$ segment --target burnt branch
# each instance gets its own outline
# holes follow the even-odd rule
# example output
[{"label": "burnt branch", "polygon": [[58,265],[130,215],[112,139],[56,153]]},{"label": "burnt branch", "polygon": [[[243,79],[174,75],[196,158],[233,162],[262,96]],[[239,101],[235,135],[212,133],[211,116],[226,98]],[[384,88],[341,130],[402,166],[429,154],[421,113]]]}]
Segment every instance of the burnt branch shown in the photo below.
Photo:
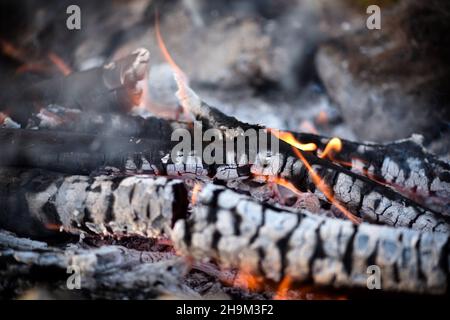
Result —
[{"label": "burnt branch", "polygon": [[62,231],[78,234],[82,232],[88,232],[101,235],[113,234],[118,235],[139,235],[149,237],[153,237],[165,234],[170,230],[174,221],[185,216],[187,211],[187,190],[181,181],[167,179],[163,177],[136,176],[130,177],[99,176],[95,177],[81,176],[70,176],[39,170],[18,170],[7,168],[0,170],[0,196],[2,205],[0,213],[0,226],[23,236],[31,236],[37,238],[47,237]]},{"label": "burnt branch", "polygon": [[163,169],[162,158],[169,154],[173,146],[170,137],[156,137],[156,139],[148,139],[106,136],[100,136],[68,132],[37,130],[9,129],[0,129],[0,143],[2,150],[0,157],[0,165],[5,166],[41,168],[75,174],[90,174],[94,171],[106,167],[112,167],[124,172],[130,171],[134,173],[157,173]]},{"label": "burnt branch", "polygon": [[111,112],[109,113],[103,113],[62,108],[49,108],[49,110],[42,111],[34,117],[29,128],[35,128],[47,130],[55,130],[98,135],[109,135],[125,137],[137,137],[149,139],[165,137],[169,141],[172,133],[175,129],[183,128],[188,129],[193,126],[191,124],[154,117],[143,118],[143,117]]},{"label": "burnt branch", "polygon": [[198,205],[188,220],[181,220],[176,223],[172,235],[175,245],[183,254],[190,255],[197,259],[209,258],[219,260],[224,266],[232,266],[275,281],[281,281],[285,276],[296,282],[313,282],[318,285],[338,287],[367,287],[368,267],[374,265],[379,266],[381,273],[381,285],[383,290],[422,293],[446,293],[450,270],[446,262],[450,256],[448,234],[432,233],[422,233],[408,229],[375,226],[364,223],[358,226],[346,221],[315,216],[308,213],[294,213],[261,204],[250,198],[216,186],[209,186],[202,191]]},{"label": "burnt branch", "polygon": [[143,92],[137,86],[138,82],[144,79],[149,61],[149,52],[145,49],[138,49],[130,55],[117,61],[108,64],[104,66],[73,73],[65,77],[48,79],[37,83],[25,89],[20,99],[8,104],[16,106],[11,111],[10,117],[24,125],[32,114],[38,108],[50,105],[55,105],[84,110],[90,110],[94,109],[101,112],[120,111],[129,111]]}]

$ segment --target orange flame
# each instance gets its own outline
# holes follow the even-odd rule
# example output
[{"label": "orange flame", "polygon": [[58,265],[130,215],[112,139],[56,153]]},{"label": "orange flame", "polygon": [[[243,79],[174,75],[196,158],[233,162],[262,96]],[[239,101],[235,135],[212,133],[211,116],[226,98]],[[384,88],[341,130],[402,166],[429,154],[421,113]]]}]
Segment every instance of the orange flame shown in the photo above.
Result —
[{"label": "orange flame", "polygon": [[342,141],[338,138],[334,137],[336,138],[332,138],[327,144],[324,151],[318,156],[321,158],[325,158],[328,156],[332,161],[332,155],[335,151],[337,153],[341,151],[342,149]]},{"label": "orange flame", "polygon": [[51,51],[48,55],[49,60],[53,63],[64,76],[67,76],[73,72],[71,68],[65,63],[63,59],[56,54],[52,52]]},{"label": "orange flame", "polygon": [[200,183],[196,183],[192,191],[191,201],[192,205],[194,205],[196,204],[198,199],[198,195],[201,190],[201,185]]},{"label": "orange flame", "polygon": [[[360,223],[360,220],[356,217],[338,202],[334,197],[332,192],[329,187],[321,178],[315,171],[310,164],[299,150],[306,151],[313,151],[317,149],[317,146],[313,143],[307,144],[303,144],[294,137],[292,133],[277,131],[279,130],[268,129],[269,132],[279,139],[284,141],[292,146],[293,151],[302,162],[310,173],[313,181],[316,186],[334,206],[340,210],[348,219],[355,223]],[[334,143],[330,145],[329,149],[333,148]]]},{"label": "orange flame", "polygon": [[293,147],[293,151],[302,162],[310,173],[313,181],[316,186],[334,206],[340,210],[348,219],[357,224],[361,221],[356,217],[338,202],[334,197],[330,188],[321,178],[315,171],[310,164],[299,150]]},{"label": "orange flame", "polygon": [[183,81],[187,83],[187,78],[185,74],[182,70],[176,63],[170,54],[161,35],[159,23],[159,16],[160,15],[156,14],[155,21],[155,29],[157,41],[162,54],[167,63],[171,66],[173,70]]},{"label": "orange flame", "polygon": [[275,176],[270,176],[258,175],[254,175],[257,177],[262,177],[268,182],[272,182],[276,184],[286,188],[295,194],[300,195],[302,195],[302,192],[289,181],[283,178]]},{"label": "orange flame", "polygon": [[293,282],[291,277],[289,276],[285,276],[281,282],[278,288],[274,297],[274,300],[287,300],[288,298],[288,291],[290,288]]},{"label": "orange flame", "polygon": [[317,148],[316,144],[313,143],[303,144],[296,139],[293,134],[289,132],[285,132],[274,129],[267,128],[269,129],[266,130],[277,138],[293,146],[298,149],[305,151],[315,151]]},{"label": "orange flame", "polygon": [[[187,97],[188,78],[181,68],[178,66],[170,54],[161,35],[159,23],[159,16],[156,12],[155,19],[155,29],[158,45],[166,62],[170,65],[174,72],[179,92],[180,100],[183,100],[184,97]],[[189,118],[190,113],[189,110],[189,106],[185,103],[181,103],[183,109],[183,113]]]}]

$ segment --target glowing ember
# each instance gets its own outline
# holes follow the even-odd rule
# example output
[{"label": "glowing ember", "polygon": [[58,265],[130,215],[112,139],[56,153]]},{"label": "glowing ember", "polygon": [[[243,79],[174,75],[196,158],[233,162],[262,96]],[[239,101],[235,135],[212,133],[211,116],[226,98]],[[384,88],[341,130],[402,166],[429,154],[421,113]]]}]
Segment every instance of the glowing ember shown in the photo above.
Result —
[{"label": "glowing ember", "polygon": [[45,227],[49,230],[54,231],[62,231],[62,225],[60,225],[52,223],[48,223],[46,225],[45,223]]},{"label": "glowing ember", "polygon": [[72,69],[63,61],[63,59],[56,54],[52,52],[51,51],[48,55],[49,60],[53,63],[64,76],[67,76],[72,73]]},{"label": "glowing ember", "polygon": [[15,74],[20,74],[30,72],[43,73],[48,71],[48,67],[46,65],[38,63],[25,63],[17,68],[15,72],[17,73]]},{"label": "glowing ember", "polygon": [[319,155],[320,158],[324,158],[329,157],[331,161],[332,159],[333,153],[337,153],[341,151],[342,149],[342,141],[338,138],[334,137],[336,138],[332,138],[327,144],[324,151],[320,154]]},{"label": "glowing ember", "polygon": [[278,288],[274,297],[274,300],[287,300],[288,298],[288,290],[290,289],[292,282],[292,281],[291,277],[287,276],[285,276],[281,282]]},{"label": "glowing ember", "polygon": [[300,131],[314,134],[318,134],[319,133],[315,126],[310,121],[304,120],[304,122],[303,120],[299,126]]},{"label": "glowing ember", "polygon": [[255,276],[251,274],[251,273],[244,270],[240,270],[237,275],[234,281],[234,286],[239,288],[246,289],[250,291],[260,291],[263,289],[264,285],[264,278],[259,276]]},{"label": "glowing ember", "polygon": [[305,151],[315,151],[317,148],[316,144],[313,143],[303,144],[296,139],[293,135],[293,134],[289,132],[285,132],[274,129],[269,129],[269,128],[266,130],[277,138],[293,146],[298,149]]},{"label": "glowing ember", "polygon": [[128,92],[128,96],[130,100],[132,106],[140,106],[143,100],[143,92],[144,92],[141,87],[136,90],[130,91]]},{"label": "glowing ember", "polygon": [[329,120],[328,115],[325,111],[320,111],[316,118],[315,117],[315,122],[318,124],[323,126],[328,124]]},{"label": "glowing ember", "polygon": [[198,195],[201,190],[201,185],[200,183],[196,183],[192,191],[191,202],[192,205],[194,205],[196,204],[198,199]]},{"label": "glowing ember", "polygon": [[[37,72],[41,73],[49,71],[49,67],[46,63],[34,62],[30,62],[26,53],[19,48],[15,47],[12,43],[2,39],[0,39],[0,51],[7,56],[24,63],[16,69],[16,74],[20,74],[28,72]],[[63,61],[63,59],[56,54],[51,52],[47,56],[49,60],[53,63],[62,74],[66,76],[72,73],[72,69]]]},{"label": "glowing ember", "polygon": [[0,49],[2,52],[5,55],[18,60],[22,60],[23,54],[22,52],[11,43],[5,40],[1,39],[0,40]]}]

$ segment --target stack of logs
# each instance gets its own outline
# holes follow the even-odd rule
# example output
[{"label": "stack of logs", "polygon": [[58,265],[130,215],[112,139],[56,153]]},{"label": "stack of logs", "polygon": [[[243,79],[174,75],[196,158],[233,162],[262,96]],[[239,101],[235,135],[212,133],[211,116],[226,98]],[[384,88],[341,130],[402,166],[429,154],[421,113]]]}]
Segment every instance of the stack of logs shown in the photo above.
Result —
[{"label": "stack of logs", "polygon": [[[312,283],[319,286],[366,288],[369,265],[380,267],[382,290],[439,294],[447,293],[450,276],[450,164],[426,152],[418,137],[387,144],[358,143],[342,140],[342,149],[331,158],[320,157],[330,139],[316,135],[290,132],[295,139],[305,144],[315,143],[317,151],[303,151],[282,140],[278,141],[279,149],[260,152],[255,162],[243,164],[236,161],[225,164],[205,164],[197,154],[179,155],[187,161],[179,162],[169,156],[176,143],[170,138],[175,129],[194,130],[194,122],[128,115],[141,93],[137,83],[144,79],[149,60],[149,52],[141,48],[128,57],[101,67],[38,83],[28,88],[8,116],[23,128],[0,128],[0,198],[0,227],[21,237],[50,239],[62,233],[98,237],[119,237],[134,236],[171,239],[178,255],[199,261],[212,260],[227,268],[236,268],[277,283],[287,278],[294,283]],[[224,133],[225,139],[235,140],[242,130],[265,130],[261,126],[243,123],[206,104],[178,78],[180,104],[206,129],[215,128]],[[320,210],[293,207],[252,196],[251,188],[270,185],[282,178],[302,194],[310,194],[319,200]],[[45,252],[40,242],[18,238],[12,242],[13,234],[1,232],[0,252],[30,248]],[[339,215],[339,207],[343,207],[354,216],[351,221]],[[59,255],[47,264],[64,264],[64,254]],[[77,253],[78,260],[86,264],[88,253]],[[27,258],[16,253],[16,257],[36,263],[47,260]],[[110,275],[108,281],[116,284],[121,280]],[[202,191],[192,190],[192,178]],[[101,247],[98,257],[109,247]],[[145,267],[141,267],[138,274],[145,274]],[[170,274],[183,271],[171,269]],[[36,105],[47,107],[35,110]]]}]

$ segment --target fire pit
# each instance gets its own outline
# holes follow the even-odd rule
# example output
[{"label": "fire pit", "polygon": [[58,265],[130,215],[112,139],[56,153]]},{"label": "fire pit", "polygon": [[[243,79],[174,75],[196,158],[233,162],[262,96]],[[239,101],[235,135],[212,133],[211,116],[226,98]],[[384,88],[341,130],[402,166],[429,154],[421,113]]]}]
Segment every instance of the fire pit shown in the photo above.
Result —
[{"label": "fire pit", "polygon": [[[415,1],[381,1],[371,16],[364,1],[273,1],[228,2],[135,0],[130,2],[78,1],[7,1],[1,5],[0,56],[0,147],[0,298],[140,299],[168,298],[201,299],[346,299],[375,296],[447,295],[450,276],[450,186],[448,89],[443,86],[449,74],[448,56],[433,32],[448,31],[449,5],[436,0],[419,6]],[[368,21],[376,20],[377,8],[383,16],[381,27],[371,28]]]}]

